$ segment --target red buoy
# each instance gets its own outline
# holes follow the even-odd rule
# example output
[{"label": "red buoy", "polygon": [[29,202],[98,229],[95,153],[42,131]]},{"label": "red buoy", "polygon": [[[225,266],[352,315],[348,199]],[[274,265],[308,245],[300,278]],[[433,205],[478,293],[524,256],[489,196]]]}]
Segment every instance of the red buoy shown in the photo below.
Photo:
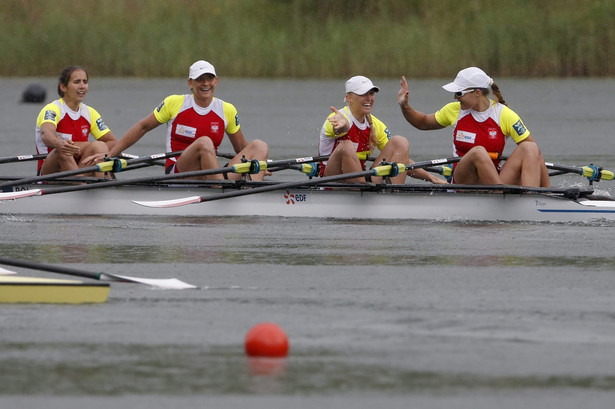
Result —
[{"label": "red buoy", "polygon": [[249,330],[245,338],[245,351],[248,356],[259,357],[283,357],[287,356],[289,348],[288,338],[283,330],[275,323],[264,322],[256,325]]}]

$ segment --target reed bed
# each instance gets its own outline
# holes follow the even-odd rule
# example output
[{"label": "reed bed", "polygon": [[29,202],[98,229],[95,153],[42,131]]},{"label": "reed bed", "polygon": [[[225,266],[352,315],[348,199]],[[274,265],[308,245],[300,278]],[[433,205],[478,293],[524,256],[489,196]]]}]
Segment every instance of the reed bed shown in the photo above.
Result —
[{"label": "reed bed", "polygon": [[501,3],[491,0],[442,1],[423,0],[228,0],[224,1],[202,0],[3,0],[0,4],[0,45],[0,76],[55,76],[67,64],[85,65],[96,76],[185,77],[189,65],[196,59],[206,59],[212,62],[225,77],[338,78],[360,73],[370,76],[388,78],[404,75],[417,78],[449,77],[465,66],[478,65],[494,76],[554,77],[615,75],[615,26],[611,23],[615,12],[615,2],[608,0],[509,0]]}]

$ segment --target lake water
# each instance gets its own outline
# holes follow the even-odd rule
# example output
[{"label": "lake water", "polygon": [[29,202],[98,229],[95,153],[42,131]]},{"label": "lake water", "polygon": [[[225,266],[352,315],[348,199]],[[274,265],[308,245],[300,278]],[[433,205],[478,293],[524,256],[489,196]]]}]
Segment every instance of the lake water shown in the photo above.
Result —
[{"label": "lake water", "polygon": [[[260,218],[5,217],[1,216],[0,252],[2,256],[141,277],[175,277],[198,286],[198,290],[154,290],[138,284],[113,283],[107,304],[79,306],[3,305],[0,323],[0,406],[8,408],[156,407],[385,408],[602,408],[611,407],[615,397],[615,256],[612,249],[613,223],[570,224],[355,221]],[[510,79],[498,81],[507,101],[524,119],[548,161],[575,165],[596,164],[612,170],[615,166],[613,141],[615,80],[534,80]],[[316,155],[319,129],[331,105],[342,106],[344,80],[316,81],[221,79],[216,95],[237,105],[245,137],[268,141],[273,159]],[[105,79],[91,78],[87,103],[97,108],[118,137],[155,107],[165,95],[186,91],[185,79]],[[49,100],[55,99],[55,79],[1,78],[0,157],[34,153],[34,120],[43,104],[19,104],[21,93],[30,82],[45,84]],[[396,104],[397,80],[373,81],[381,87],[374,112],[394,133],[409,137],[414,160],[451,156],[450,131],[419,132],[405,123]],[[254,324],[265,321],[275,322],[286,331],[290,344],[290,355],[284,360],[249,360],[243,352],[243,337]],[[414,107],[431,113],[451,99],[439,86],[451,79],[420,81],[409,79]],[[161,126],[128,151],[140,155],[164,152],[164,138]],[[32,175],[34,163],[2,164],[2,175]],[[582,177],[571,175],[554,177],[553,185],[588,184]],[[604,181],[596,189],[612,195],[614,182]],[[52,276],[42,272],[7,267],[28,275]],[[156,174],[161,168],[150,168],[133,172]],[[279,173],[276,178],[302,176],[290,173]],[[232,151],[227,141],[220,151]]]}]

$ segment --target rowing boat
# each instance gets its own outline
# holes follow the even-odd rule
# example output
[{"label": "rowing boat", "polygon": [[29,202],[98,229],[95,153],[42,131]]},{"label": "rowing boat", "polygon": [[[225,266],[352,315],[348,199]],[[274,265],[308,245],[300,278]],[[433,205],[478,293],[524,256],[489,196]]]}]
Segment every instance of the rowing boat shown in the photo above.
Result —
[{"label": "rowing boat", "polygon": [[76,280],[55,279],[19,276],[8,276],[0,275],[0,303],[51,303],[72,304],[95,303],[103,303],[107,301],[109,290],[109,283],[100,283],[84,282]]},{"label": "rowing boat", "polygon": [[[279,190],[275,188],[261,193],[249,194],[249,190],[265,186],[275,186],[275,182],[218,182],[214,185],[203,182],[195,183],[183,180],[167,184],[130,185],[68,192],[0,201],[0,215],[74,215],[179,216],[202,217],[248,216],[300,217],[350,219],[398,219],[402,220],[575,222],[586,222],[596,220],[615,220],[615,200],[595,194],[591,189],[567,188],[527,188],[516,186],[486,186],[413,184],[397,185],[355,185],[332,183],[315,186],[301,186]],[[183,198],[225,196],[240,191],[250,197],[227,198],[183,206],[174,205]],[[41,185],[17,186],[15,191],[41,188]],[[147,203],[157,203],[151,208]]]}]

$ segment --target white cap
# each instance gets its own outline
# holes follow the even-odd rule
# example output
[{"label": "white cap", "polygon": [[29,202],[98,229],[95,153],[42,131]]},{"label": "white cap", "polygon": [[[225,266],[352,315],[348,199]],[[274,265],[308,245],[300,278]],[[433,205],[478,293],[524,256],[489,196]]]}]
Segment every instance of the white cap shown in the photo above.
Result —
[{"label": "white cap", "polygon": [[212,74],[216,77],[216,74],[214,66],[208,62],[203,60],[199,60],[194,63],[190,66],[189,79],[197,79],[202,75],[207,73]]},{"label": "white cap", "polygon": [[371,80],[366,77],[362,76],[354,76],[345,83],[345,87],[346,93],[352,92],[358,95],[363,95],[367,93],[372,90],[379,91],[379,87],[375,86],[374,85]]},{"label": "white cap", "polygon": [[471,67],[460,70],[454,81],[443,86],[444,89],[450,92],[456,92],[474,88],[488,88],[493,84],[493,80],[482,70],[476,67]]}]

